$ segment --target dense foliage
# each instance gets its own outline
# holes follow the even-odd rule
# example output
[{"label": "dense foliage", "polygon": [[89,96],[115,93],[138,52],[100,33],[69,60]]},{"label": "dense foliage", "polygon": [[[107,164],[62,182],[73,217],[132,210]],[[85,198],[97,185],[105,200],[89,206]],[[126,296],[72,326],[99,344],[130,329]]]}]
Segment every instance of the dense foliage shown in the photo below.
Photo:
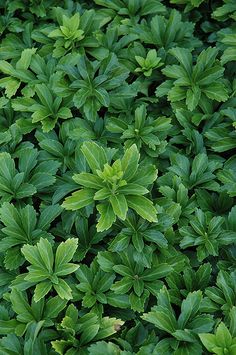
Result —
[{"label": "dense foliage", "polygon": [[236,100],[236,0],[0,0],[0,219],[0,355],[167,355],[236,354]]}]

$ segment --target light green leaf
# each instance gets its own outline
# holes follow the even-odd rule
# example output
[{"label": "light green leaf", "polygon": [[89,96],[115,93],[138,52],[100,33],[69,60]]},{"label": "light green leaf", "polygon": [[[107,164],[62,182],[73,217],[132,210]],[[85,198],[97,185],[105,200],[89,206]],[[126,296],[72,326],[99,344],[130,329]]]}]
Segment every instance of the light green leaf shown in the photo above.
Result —
[{"label": "light green leaf", "polygon": [[129,149],[126,150],[124,155],[121,161],[121,163],[124,174],[123,176],[124,180],[129,181],[135,174],[137,170],[140,156],[136,145],[132,145]]},{"label": "light green leaf", "polygon": [[47,280],[49,281],[39,282],[41,283],[37,284],[34,292],[34,298],[35,302],[37,302],[41,299],[46,295],[47,295],[50,290],[51,290],[52,286],[52,285],[51,281]]},{"label": "light green leaf", "polygon": [[128,210],[128,207],[126,199],[124,195],[120,194],[116,195],[112,195],[110,198],[110,201],[114,212],[120,219],[124,220],[126,219],[126,215]]},{"label": "light green leaf", "polygon": [[89,205],[93,202],[94,196],[94,190],[90,189],[83,189],[72,193],[72,195],[66,198],[62,205],[62,207],[66,209],[67,210],[77,210],[87,206],[88,205]]},{"label": "light green leaf", "polygon": [[71,239],[68,239],[64,242],[60,243],[60,244],[57,249],[55,257],[55,272],[60,271],[63,267],[63,265],[68,263],[73,257],[75,253],[78,246],[78,239],[74,238],[69,238]]},{"label": "light green leaf", "polygon": [[56,291],[62,300],[63,299],[70,300],[72,297],[72,291],[71,289],[65,281],[61,279],[60,278],[58,284],[53,284],[53,286]]},{"label": "light green leaf", "polygon": [[126,199],[129,207],[134,210],[143,218],[149,221],[150,222],[156,222],[157,220],[157,212],[153,204],[150,200],[143,196],[126,196]]},{"label": "light green leaf", "polygon": [[89,166],[93,172],[95,174],[96,174],[96,170],[103,170],[104,165],[107,163],[107,160],[104,148],[100,146],[94,142],[86,142],[82,145],[81,149],[84,155]]},{"label": "light green leaf", "polygon": [[97,205],[97,209],[100,214],[100,216],[97,225],[97,231],[100,232],[101,232],[110,228],[115,221],[116,220],[116,216],[115,213],[114,213],[111,205],[107,203],[103,204],[101,204]]}]

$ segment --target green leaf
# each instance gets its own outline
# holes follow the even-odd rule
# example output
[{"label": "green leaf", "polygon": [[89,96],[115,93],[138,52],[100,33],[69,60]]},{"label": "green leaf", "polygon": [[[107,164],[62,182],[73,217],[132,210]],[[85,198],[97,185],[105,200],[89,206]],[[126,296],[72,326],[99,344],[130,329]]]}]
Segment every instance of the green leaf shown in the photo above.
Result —
[{"label": "green leaf", "polygon": [[80,209],[89,205],[92,203],[93,203],[94,195],[94,190],[90,189],[83,189],[72,193],[72,195],[66,198],[62,205],[62,207],[66,209],[67,210],[72,210],[72,211]]},{"label": "green leaf", "polygon": [[57,272],[61,270],[63,270],[64,265],[68,263],[73,257],[75,253],[78,246],[78,239],[74,238],[70,238],[72,239],[68,239],[64,242],[60,243],[60,244],[57,249],[55,257],[55,272]]},{"label": "green leaf", "polygon": [[46,303],[46,305],[44,309],[44,317],[50,319],[56,318],[61,311],[66,307],[67,301],[62,299],[58,296],[56,296],[52,298]]},{"label": "green leaf", "polygon": [[148,313],[145,313],[142,317],[144,320],[149,322],[153,324],[158,328],[165,331],[170,334],[172,334],[176,329],[177,325],[173,315],[167,312],[161,311],[152,311]]},{"label": "green leaf", "polygon": [[143,218],[149,221],[150,222],[156,222],[157,220],[157,216],[156,218],[157,212],[153,204],[150,200],[143,196],[127,196],[126,199],[129,207],[135,211]]},{"label": "green leaf", "polygon": [[128,210],[128,207],[125,196],[121,194],[117,194],[119,195],[112,195],[109,200],[110,200],[112,207],[112,208],[114,212],[120,219],[124,220],[126,219],[126,215]]},{"label": "green leaf", "polygon": [[97,144],[93,142],[86,142],[82,145],[81,149],[84,155],[89,166],[94,174],[96,174],[96,170],[103,170],[103,167],[107,162],[105,151],[102,147]]},{"label": "green leaf", "polygon": [[100,214],[100,216],[97,225],[97,230],[98,232],[102,232],[110,228],[115,221],[116,220],[116,216],[111,205],[107,203],[108,204],[101,204],[97,205],[97,209]]},{"label": "green leaf", "polygon": [[222,321],[217,328],[216,332],[216,336],[217,342],[223,348],[229,348],[232,342],[232,337],[228,329]]},{"label": "green leaf", "polygon": [[61,279],[60,278],[57,284],[53,284],[53,286],[56,291],[62,300],[63,299],[70,300],[72,297],[72,291],[71,289],[65,281]]},{"label": "green leaf", "polygon": [[90,173],[79,173],[81,174],[77,174],[73,175],[73,180],[77,183],[87,188],[96,189],[96,190],[99,189],[103,188],[104,185],[101,179],[97,176]]},{"label": "green leaf", "polygon": [[44,266],[48,271],[50,274],[52,271],[54,258],[51,244],[50,243],[47,239],[41,238],[39,242],[37,244],[38,251],[44,265]]},{"label": "green leaf", "polygon": [[[49,112],[51,112],[53,105],[53,98],[51,93],[49,89],[46,85],[47,84],[37,84],[35,87],[36,92],[41,102],[45,107],[49,109]],[[45,117],[44,113],[43,116]],[[40,119],[41,121],[41,118]]]},{"label": "green leaf", "polygon": [[189,293],[186,299],[184,300],[183,300],[181,308],[181,313],[178,320],[178,324],[181,329],[183,329],[186,325],[197,313],[199,309],[202,299],[202,295],[201,291],[197,291],[195,292]]},{"label": "green leaf", "polygon": [[228,94],[226,89],[222,83],[212,83],[207,86],[207,88],[205,88],[202,90],[210,99],[215,100],[219,102],[226,101],[228,98]]},{"label": "green leaf", "polygon": [[158,280],[156,279],[162,278],[166,276],[172,271],[173,271],[172,267],[167,264],[161,264],[157,266],[152,268],[153,269],[148,269],[143,272],[141,278],[145,281],[149,281],[147,282]]},{"label": "green leaf", "polygon": [[195,86],[190,89],[187,90],[186,101],[187,108],[191,111],[193,111],[195,109],[199,102],[201,95],[201,91],[199,87],[198,87]]},{"label": "green leaf", "polygon": [[215,350],[212,350],[218,346],[218,344],[216,338],[214,334],[209,334],[205,333],[207,334],[199,334],[199,336],[201,340],[201,341],[208,351],[212,352]]},{"label": "green leaf", "polygon": [[15,288],[13,288],[11,292],[10,298],[12,305],[13,310],[17,313],[17,318],[20,322],[27,323],[33,320],[34,320],[34,315],[33,315],[31,307],[29,305],[28,300],[23,292],[22,292]]},{"label": "green leaf", "polygon": [[34,293],[34,298],[35,302],[39,302],[44,296],[48,294],[52,287],[52,283],[49,281],[45,281],[37,284]]},{"label": "green leaf", "polygon": [[135,174],[137,170],[140,156],[136,145],[132,145],[129,149],[126,150],[124,155],[121,161],[122,169],[124,173],[123,178],[127,181],[131,180],[132,178]]},{"label": "green leaf", "polygon": [[29,66],[31,62],[32,56],[34,54],[35,54],[37,49],[35,48],[27,48],[22,51],[21,56],[20,58],[16,64],[16,69],[19,70],[24,70],[28,69]]}]

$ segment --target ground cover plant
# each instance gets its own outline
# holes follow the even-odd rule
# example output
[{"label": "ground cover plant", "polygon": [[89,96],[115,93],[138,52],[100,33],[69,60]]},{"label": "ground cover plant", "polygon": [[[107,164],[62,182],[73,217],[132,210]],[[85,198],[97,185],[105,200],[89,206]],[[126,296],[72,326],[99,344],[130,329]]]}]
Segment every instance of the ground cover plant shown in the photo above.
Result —
[{"label": "ground cover plant", "polygon": [[236,75],[236,0],[0,0],[0,307],[0,355],[199,355],[203,354],[236,355]]}]

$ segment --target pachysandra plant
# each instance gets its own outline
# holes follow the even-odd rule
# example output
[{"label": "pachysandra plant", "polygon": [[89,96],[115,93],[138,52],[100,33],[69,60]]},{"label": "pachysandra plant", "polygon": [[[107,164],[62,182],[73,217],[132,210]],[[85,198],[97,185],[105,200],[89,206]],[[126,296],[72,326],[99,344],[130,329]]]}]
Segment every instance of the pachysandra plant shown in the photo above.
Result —
[{"label": "pachysandra plant", "polygon": [[[8,152],[4,152],[0,153],[0,196],[2,202],[11,202],[13,199],[18,200],[24,199],[32,196],[38,192],[42,192],[46,186],[47,188],[54,184],[56,180],[55,176],[60,164],[59,162],[55,160],[50,162],[47,161],[43,162],[39,162],[39,151],[31,145],[23,147],[25,148],[17,152],[15,161]],[[16,168],[16,161],[18,165]]]},{"label": "pachysandra plant", "polygon": [[0,219],[4,226],[2,229],[0,244],[1,251],[5,253],[4,260],[5,268],[11,270],[16,269],[24,263],[25,259],[21,252],[21,247],[25,244],[29,244],[33,245],[37,243],[42,236],[52,240],[53,236],[47,232],[52,221],[60,214],[62,210],[61,206],[57,205],[47,206],[41,213],[38,219],[37,218],[35,209],[30,204],[22,208],[20,207],[16,208],[12,204],[5,202],[0,209]]},{"label": "pachysandra plant", "polygon": [[181,274],[177,272],[173,272],[167,276],[166,280],[169,288],[169,292],[170,298],[172,303],[179,305],[181,304],[182,298],[187,296],[189,292],[197,291],[198,290],[205,291],[206,287],[210,285],[211,275],[212,269],[210,263],[203,263],[199,268],[194,270],[190,267],[186,267]]},{"label": "pachysandra plant", "polygon": [[56,96],[54,92],[45,84],[36,84],[35,89],[37,95],[37,99],[26,98],[22,102],[15,98],[14,105],[13,103],[15,111],[32,112],[32,123],[36,123],[41,122],[42,126],[44,132],[48,132],[54,128],[59,118],[62,119],[67,119],[72,117],[71,110],[63,104],[63,101],[61,97]]},{"label": "pachysandra plant", "polygon": [[25,277],[26,280],[36,284],[34,295],[34,300],[37,302],[50,292],[52,287],[62,299],[72,299],[71,289],[64,279],[62,277],[75,272],[80,266],[70,262],[77,248],[78,241],[74,238],[69,239],[59,244],[54,258],[52,246],[48,240],[40,237],[40,241],[34,246],[28,245],[24,245],[22,249],[22,253],[28,262],[31,264],[28,268],[28,273]]},{"label": "pachysandra plant", "polygon": [[158,48],[162,49],[158,53],[163,54],[163,48],[166,55],[169,49],[176,46],[180,47],[193,49],[193,48],[197,47],[202,43],[193,35],[194,29],[194,24],[189,21],[183,21],[181,13],[176,10],[177,9],[172,9],[167,16],[156,15],[152,18],[150,22],[145,19],[140,26],[137,27],[142,41],[147,44],[153,44]]},{"label": "pachysandra plant", "polygon": [[[74,93],[73,100],[74,106],[83,112],[87,120],[95,122],[98,115],[98,111],[103,107],[108,107],[114,90],[119,92],[115,94],[123,95],[123,90],[127,97],[129,93],[126,88],[130,88],[124,80],[128,77],[129,71],[123,66],[119,62],[115,54],[110,54],[100,62],[98,61],[89,61],[86,56],[80,56],[77,61],[76,66],[68,65],[62,65],[62,71],[71,78],[70,90],[68,94],[70,94],[73,88]],[[130,93],[132,97],[133,92]],[[66,88],[68,92],[68,86]]]},{"label": "pachysandra plant", "polygon": [[207,350],[211,353],[219,355],[224,354],[234,354],[236,350],[236,337],[232,337],[232,336],[229,330],[223,322],[221,322],[218,326],[216,330],[215,334],[209,334],[207,333],[199,334],[201,341]]},{"label": "pachysandra plant", "polygon": [[80,15],[81,14],[77,13],[71,17],[68,17],[64,15],[62,17],[62,24],[59,28],[54,30],[49,33],[48,37],[51,38],[56,38],[55,45],[54,43],[55,50],[54,48],[53,55],[56,57],[60,57],[64,55],[73,48],[76,44],[76,42],[81,41],[84,37],[84,31],[79,28],[80,24]]},{"label": "pachysandra plant", "polygon": [[81,173],[73,176],[74,181],[83,187],[65,199],[62,206],[68,210],[77,210],[92,204],[98,200],[96,207],[100,215],[97,226],[97,231],[103,231],[110,228],[115,221],[117,217],[125,221],[129,207],[136,212],[143,218],[151,222],[157,221],[156,210],[151,201],[147,197],[143,196],[149,192],[147,188],[156,180],[157,172],[153,165],[149,164],[141,168],[139,164],[140,155],[135,144],[127,149],[121,159],[117,159],[111,164],[109,157],[109,150],[105,150],[104,148],[93,142],[87,142],[82,145],[81,149],[92,172],[93,173]]},{"label": "pachysandra plant", "polygon": [[217,217],[209,218],[204,212],[197,208],[195,215],[190,222],[190,226],[185,226],[180,228],[179,232],[183,238],[180,243],[180,247],[185,249],[191,246],[196,246],[197,254],[199,261],[203,260],[210,255],[217,256],[219,253],[219,248],[224,245],[228,245],[234,243],[236,237],[236,233],[232,231],[224,229],[223,224],[225,220],[221,217]]},{"label": "pachysandra plant", "polygon": [[[137,251],[141,253],[145,246],[149,243],[154,243],[157,247],[162,248],[167,248],[168,242],[164,234],[166,231],[168,224],[167,218],[164,221],[164,226],[161,225],[163,221],[160,215],[158,217],[158,224],[151,223],[143,219],[138,217],[134,212],[130,210],[124,222],[122,222],[122,229],[111,242],[108,249],[114,252],[119,252],[127,249],[127,248],[131,243]],[[171,220],[169,220],[169,226],[171,226]]]},{"label": "pachysandra plant", "polygon": [[169,49],[169,53],[176,59],[179,64],[169,65],[162,69],[163,74],[169,78],[170,78],[158,87],[157,86],[156,93],[157,97],[161,97],[167,95],[169,102],[174,103],[184,101],[188,110],[192,111],[199,105],[202,109],[207,105],[209,100],[215,100],[219,102],[226,101],[228,97],[228,91],[223,79],[224,69],[216,58],[219,50],[210,47],[203,51],[201,53],[197,58],[196,64],[194,66],[191,51],[187,48],[178,48]]},{"label": "pachysandra plant", "polygon": [[144,74],[147,77],[151,76],[154,69],[156,69],[162,66],[164,64],[162,63],[161,62],[161,58],[157,57],[157,53],[155,49],[153,49],[148,51],[146,58],[144,58],[140,56],[135,56],[135,59],[139,65],[140,66],[135,69],[135,72],[139,73],[140,72]]},{"label": "pachysandra plant", "polygon": [[213,317],[201,312],[200,307],[202,299],[202,291],[196,291],[188,294],[186,298],[182,301],[180,313],[177,318],[172,307],[167,289],[163,286],[158,296],[158,305],[153,307],[150,312],[143,314],[142,318],[148,322],[152,323],[159,329],[167,333],[170,337],[163,340],[158,343],[155,349],[156,352],[161,351],[165,348],[170,352],[174,350],[176,354],[192,352],[195,355],[202,354],[202,349],[197,335],[205,330],[208,332],[212,330],[214,322]]},{"label": "pachysandra plant", "polygon": [[134,114],[134,118],[128,119],[127,115],[123,115],[119,118],[113,117],[108,118],[106,126],[107,130],[114,134],[115,134],[115,139],[118,139],[118,136],[123,141],[125,146],[129,148],[132,144],[136,144],[139,151],[143,151],[148,155],[155,157],[165,152],[167,144],[167,140],[166,140],[168,133],[171,128],[171,119],[164,116],[162,116],[155,118],[147,115],[147,110],[145,105],[141,105],[135,110]]},{"label": "pachysandra plant", "polygon": [[206,309],[211,306],[211,308],[216,310],[221,309],[228,319],[232,308],[236,306],[235,287],[234,282],[236,275],[235,271],[230,273],[226,271],[222,270],[218,273],[215,286],[208,287],[205,292],[206,296],[205,302],[205,307]]},{"label": "pachysandra plant", "polygon": [[62,333],[62,340],[54,340],[52,343],[53,348],[57,353],[62,355],[68,353],[75,354],[82,351],[86,349],[86,346],[92,342],[95,342],[99,340],[104,339],[114,334],[119,330],[123,323],[120,319],[112,318],[107,317],[99,318],[96,313],[90,312],[80,316],[78,311],[72,303],[67,309],[64,317],[61,322],[58,326],[58,330]]}]

